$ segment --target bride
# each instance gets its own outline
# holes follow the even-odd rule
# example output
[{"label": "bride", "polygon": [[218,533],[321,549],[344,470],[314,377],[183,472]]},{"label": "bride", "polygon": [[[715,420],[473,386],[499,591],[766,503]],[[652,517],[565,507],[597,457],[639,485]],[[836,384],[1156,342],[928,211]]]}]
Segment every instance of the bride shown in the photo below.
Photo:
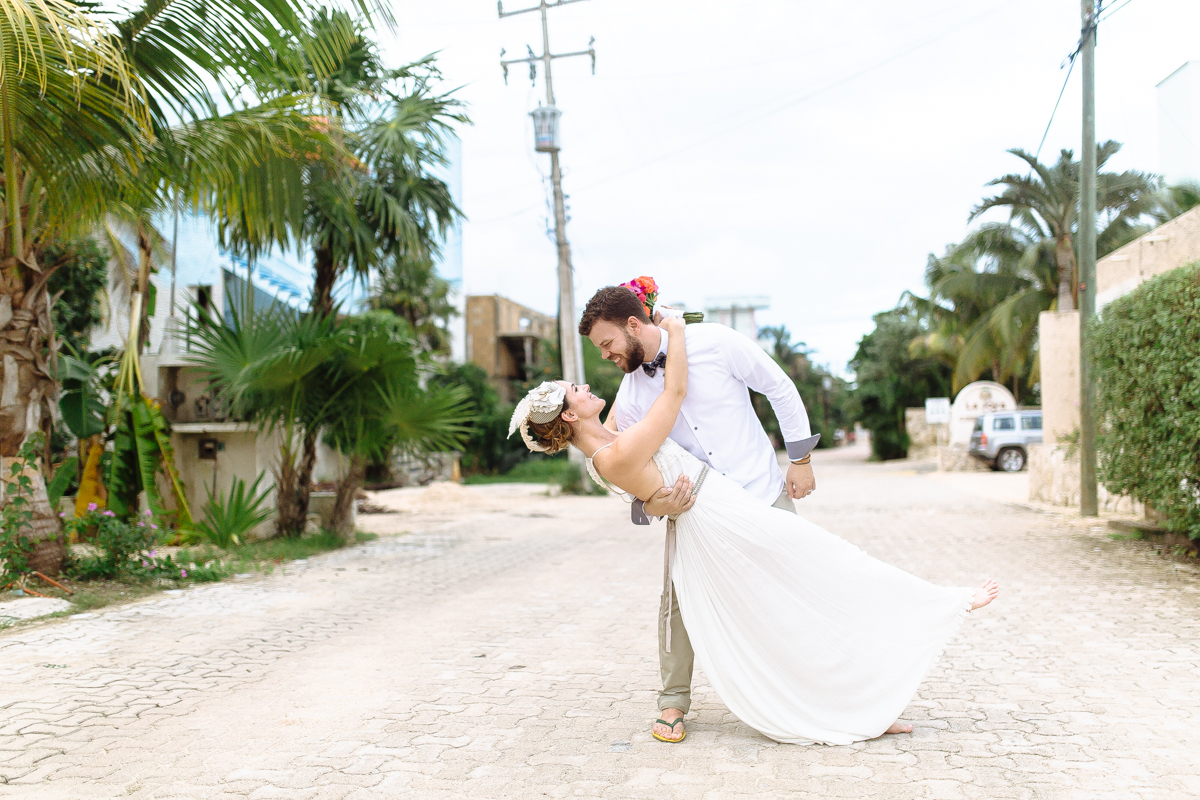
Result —
[{"label": "bride", "polygon": [[645,500],[684,475],[694,488],[695,505],[668,523],[665,581],[672,586],[698,661],[720,697],[737,717],[777,742],[845,744],[912,729],[897,720],[966,613],[989,603],[999,591],[991,579],[977,589],[936,586],[869,556],[855,546],[799,516],[768,506],[667,438],[678,417],[687,390],[687,363],[683,320],[668,318],[661,323],[669,335],[664,390],[644,419],[617,434],[603,426],[599,417],[606,403],[583,386],[545,382],[518,404],[510,433],[518,427],[529,449],[553,454],[572,443],[586,455],[593,475],[620,493]]}]

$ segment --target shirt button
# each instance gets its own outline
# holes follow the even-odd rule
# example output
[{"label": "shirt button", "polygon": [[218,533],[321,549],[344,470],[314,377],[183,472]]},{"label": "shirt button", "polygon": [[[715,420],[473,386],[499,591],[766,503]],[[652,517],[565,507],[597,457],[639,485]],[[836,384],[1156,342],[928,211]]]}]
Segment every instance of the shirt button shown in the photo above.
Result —
[{"label": "shirt button", "polygon": [[694,427],[694,430],[698,430],[698,427]]},{"label": "shirt button", "polygon": [[710,452],[709,450],[708,455],[710,455],[711,457],[712,453],[711,450]]}]

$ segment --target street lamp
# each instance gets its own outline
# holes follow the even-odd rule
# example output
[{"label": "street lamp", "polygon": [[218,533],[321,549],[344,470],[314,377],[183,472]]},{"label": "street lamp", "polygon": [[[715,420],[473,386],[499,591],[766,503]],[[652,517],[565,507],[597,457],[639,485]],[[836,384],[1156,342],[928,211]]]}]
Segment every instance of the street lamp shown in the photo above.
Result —
[{"label": "street lamp", "polygon": [[534,124],[535,150],[539,152],[556,152],[560,150],[559,121],[562,112],[554,106],[543,106],[539,103],[538,107],[530,113]]}]

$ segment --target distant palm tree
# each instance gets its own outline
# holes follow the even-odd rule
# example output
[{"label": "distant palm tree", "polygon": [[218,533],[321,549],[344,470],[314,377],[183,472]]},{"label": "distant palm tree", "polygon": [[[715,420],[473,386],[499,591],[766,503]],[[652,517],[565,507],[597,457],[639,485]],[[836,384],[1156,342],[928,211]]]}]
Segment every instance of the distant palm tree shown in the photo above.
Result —
[{"label": "distant palm tree", "polygon": [[1165,187],[1163,191],[1163,205],[1165,219],[1173,218],[1190,210],[1195,207],[1200,205],[1200,182],[1193,182],[1189,181]]},{"label": "distant palm tree", "polygon": [[990,223],[979,228],[941,257],[930,256],[926,271],[929,299],[908,295],[907,302],[926,320],[929,330],[913,343],[913,354],[934,355],[953,368],[954,392],[990,370],[993,380],[1012,385],[1014,395],[1019,397],[1023,388],[1036,382],[1035,344],[1038,314],[1054,305],[1056,289],[1055,243],[1051,239],[1035,240],[1016,227],[1003,223]]},{"label": "distant palm tree", "polygon": [[[1010,209],[1010,224],[1017,228],[1030,240],[1039,244],[1047,239],[1054,243],[1054,262],[1057,271],[1057,310],[1070,310],[1078,305],[1078,278],[1074,238],[1078,224],[1079,190],[1079,165],[1071,150],[1063,149],[1055,165],[1046,165],[1021,148],[1008,151],[1030,166],[1029,174],[1007,174],[990,182],[988,186],[1005,186],[1003,191],[979,204],[971,213],[968,221],[973,221],[989,210],[1002,207]],[[1097,209],[1101,227],[1097,236],[1098,253],[1103,255],[1145,231],[1144,218],[1158,212],[1160,181],[1155,176],[1136,171],[1113,173],[1100,171],[1122,145],[1110,140],[1097,145]]]},{"label": "distant palm tree", "polygon": [[421,348],[430,353],[449,354],[450,338],[447,328],[449,321],[459,313],[453,304],[451,283],[438,276],[432,258],[411,258],[395,253],[381,265],[376,286],[370,301],[370,308],[389,311],[407,321]]},{"label": "distant palm tree", "polygon": [[[1009,221],[984,223],[941,257],[930,256],[926,277],[930,298],[908,295],[906,302],[925,317],[930,330],[913,342],[913,350],[936,356],[953,366],[954,391],[989,372],[995,381],[1012,385],[1015,394],[1037,382],[1039,369],[1035,346],[1039,313],[1049,309],[1070,310],[1077,306],[1078,282],[1075,237],[1078,225],[1079,165],[1070,150],[1062,150],[1056,164],[1048,166],[1020,148],[1009,151],[1029,164],[1029,174],[1008,174],[987,184],[1005,186],[1003,191],[977,205],[968,219],[973,221],[992,208],[1009,208]],[[1144,232],[1167,214],[1159,178],[1138,171],[1099,172],[1097,179],[1098,255],[1104,255]],[[1120,150],[1120,144],[1109,140],[1097,146],[1098,170]]]}]

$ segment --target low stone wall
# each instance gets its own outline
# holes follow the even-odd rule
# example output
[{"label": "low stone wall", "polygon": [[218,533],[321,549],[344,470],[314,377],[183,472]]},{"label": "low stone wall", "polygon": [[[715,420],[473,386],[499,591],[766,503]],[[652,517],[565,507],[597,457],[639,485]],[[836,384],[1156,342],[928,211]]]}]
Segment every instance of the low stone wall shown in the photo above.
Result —
[{"label": "low stone wall", "polygon": [[933,458],[937,456],[938,440],[938,429],[943,426],[927,425],[924,406],[905,409],[905,429],[909,439],[909,444],[907,458],[913,460]]},{"label": "low stone wall", "polygon": [[937,447],[938,471],[947,472],[973,472],[990,471],[990,466],[982,460],[971,456],[966,446],[957,444]]},{"label": "low stone wall", "polygon": [[[1077,453],[1070,453],[1067,445],[1041,444],[1028,445],[1029,501],[1065,507],[1078,507],[1080,503],[1080,465]],[[1143,506],[1128,496],[1111,494],[1101,485],[1098,490],[1099,510],[1115,513],[1137,515],[1145,514]]]},{"label": "low stone wall", "polygon": [[391,463],[392,479],[400,486],[425,486],[435,481],[457,480],[456,463],[460,454],[455,452],[440,452],[415,455],[409,454],[397,455]]}]

